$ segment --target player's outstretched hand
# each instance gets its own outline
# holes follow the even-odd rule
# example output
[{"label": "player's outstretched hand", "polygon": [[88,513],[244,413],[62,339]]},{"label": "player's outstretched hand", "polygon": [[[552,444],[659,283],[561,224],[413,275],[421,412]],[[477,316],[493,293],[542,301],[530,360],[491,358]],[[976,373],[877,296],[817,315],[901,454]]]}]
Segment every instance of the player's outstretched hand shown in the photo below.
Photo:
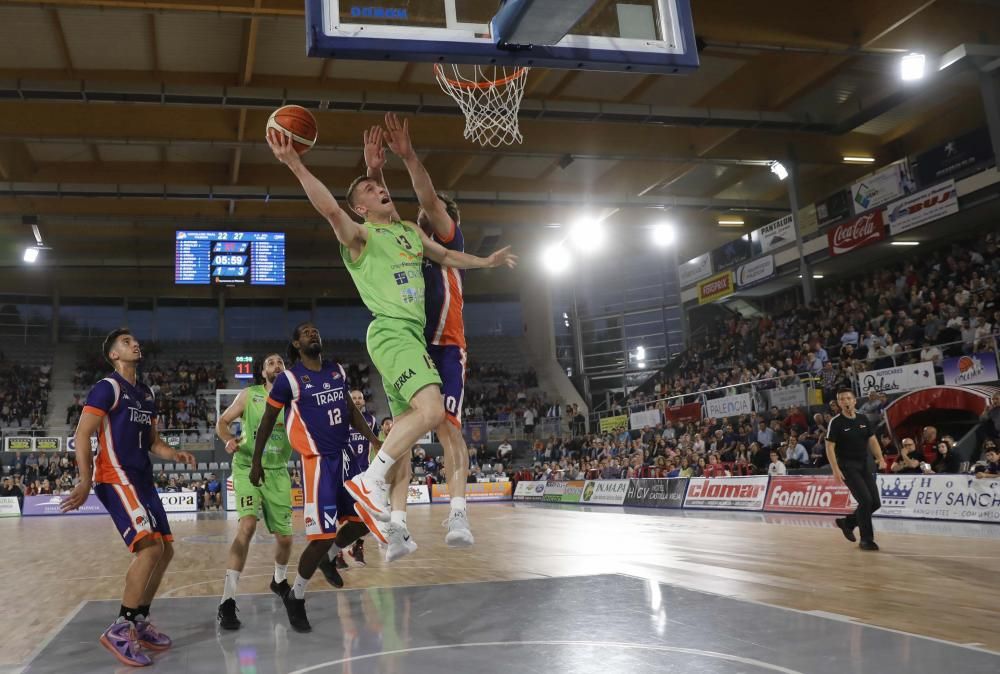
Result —
[{"label": "player's outstretched hand", "polygon": [[382,170],[386,162],[384,141],[385,139],[385,133],[381,127],[376,125],[364,131],[364,157],[367,168],[374,170]]},{"label": "player's outstretched hand", "polygon": [[242,442],[243,438],[241,437],[234,437],[227,442],[224,449],[229,454],[234,454],[238,450],[239,446]]},{"label": "player's outstretched hand", "polygon": [[86,501],[89,495],[91,485],[88,483],[81,482],[73,488],[70,494],[64,497],[59,505],[62,512],[68,512],[79,509]]},{"label": "player's outstretched hand", "polygon": [[253,462],[249,475],[250,482],[253,486],[258,487],[265,482],[262,464],[258,462]]},{"label": "player's outstretched hand", "polygon": [[390,112],[385,115],[385,120],[387,132],[386,142],[393,153],[405,160],[412,157],[415,154],[409,134],[408,123],[407,119],[400,120],[395,113]]},{"label": "player's outstretched hand", "polygon": [[517,264],[518,256],[511,252],[511,247],[508,246],[491,254],[488,259],[488,268],[494,268],[504,266],[510,268],[514,268]]},{"label": "player's outstretched hand", "polygon": [[184,463],[193,469],[196,466],[197,462],[195,457],[192,453],[184,451],[177,451],[176,454],[176,459]]},{"label": "player's outstretched hand", "polygon": [[268,129],[266,133],[267,142],[275,156],[282,163],[290,166],[297,162],[301,161],[298,154],[294,148],[291,137],[274,129]]}]

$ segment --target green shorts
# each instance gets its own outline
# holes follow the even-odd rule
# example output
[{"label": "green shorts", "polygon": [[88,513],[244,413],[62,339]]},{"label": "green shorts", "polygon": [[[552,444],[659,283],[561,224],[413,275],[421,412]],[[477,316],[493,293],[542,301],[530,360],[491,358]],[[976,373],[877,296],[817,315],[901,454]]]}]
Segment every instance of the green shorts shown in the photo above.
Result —
[{"label": "green shorts", "polygon": [[[264,521],[267,529],[271,534],[293,535],[292,520],[291,481],[286,468],[265,469],[264,480],[260,487],[255,487],[249,480],[249,470],[234,466],[232,478],[237,508],[238,517],[253,516]],[[263,519],[259,514],[263,509]]]},{"label": "green shorts", "polygon": [[442,380],[427,352],[422,326],[413,321],[383,317],[377,317],[369,326],[367,334],[367,347],[370,358],[381,375],[392,415],[397,416],[407,411],[410,407],[409,402],[419,390],[429,385],[441,385]]}]

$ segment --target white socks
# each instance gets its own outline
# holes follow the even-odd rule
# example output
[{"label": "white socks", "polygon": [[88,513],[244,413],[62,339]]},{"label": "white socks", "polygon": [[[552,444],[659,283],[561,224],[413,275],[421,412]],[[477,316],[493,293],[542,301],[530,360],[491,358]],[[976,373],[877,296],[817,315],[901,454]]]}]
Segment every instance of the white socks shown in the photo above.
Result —
[{"label": "white socks", "polygon": [[291,589],[293,594],[296,599],[304,599],[306,585],[309,583],[309,579],[305,578],[300,575],[298,575]]},{"label": "white socks", "polygon": [[451,512],[466,512],[466,497],[459,497],[457,498],[452,498],[450,501]]},{"label": "white socks", "polygon": [[407,519],[407,512],[400,510],[391,511],[390,519],[393,524],[397,524],[403,526],[405,529],[407,526],[406,517]]},{"label": "white socks", "polygon": [[287,580],[287,575],[288,565],[280,565],[275,562],[274,569],[274,581],[280,584],[283,581]]},{"label": "white socks", "polygon": [[241,575],[240,571],[229,569],[227,569],[225,577],[224,593],[222,599],[222,603],[230,599],[235,599],[239,579]]},{"label": "white socks", "polygon": [[380,449],[379,451],[370,463],[370,466],[364,476],[374,479],[378,479],[386,481],[386,476],[388,471],[395,462],[395,459],[385,453],[384,449]]}]

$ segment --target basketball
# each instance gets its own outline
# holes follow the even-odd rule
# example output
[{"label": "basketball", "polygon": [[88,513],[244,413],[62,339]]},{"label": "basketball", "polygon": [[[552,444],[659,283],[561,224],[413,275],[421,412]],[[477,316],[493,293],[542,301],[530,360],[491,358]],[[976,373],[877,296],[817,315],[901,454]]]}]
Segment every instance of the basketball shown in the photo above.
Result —
[{"label": "basketball", "polygon": [[314,117],[306,108],[296,105],[286,105],[274,111],[267,120],[266,129],[274,129],[290,136],[293,140],[293,148],[301,155],[313,147],[318,137],[318,128]]}]

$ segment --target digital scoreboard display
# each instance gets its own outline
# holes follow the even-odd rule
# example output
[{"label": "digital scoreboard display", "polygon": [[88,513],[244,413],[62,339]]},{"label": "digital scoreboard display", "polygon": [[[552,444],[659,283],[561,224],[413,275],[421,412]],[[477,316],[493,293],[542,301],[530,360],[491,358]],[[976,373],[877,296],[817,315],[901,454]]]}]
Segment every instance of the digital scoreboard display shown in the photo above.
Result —
[{"label": "digital scoreboard display", "polygon": [[247,355],[237,355],[235,358],[235,371],[234,378],[241,380],[246,380],[253,379],[254,375],[254,360],[253,356]]},{"label": "digital scoreboard display", "polygon": [[175,284],[263,285],[285,285],[285,233],[263,232],[177,231],[175,239]]}]

